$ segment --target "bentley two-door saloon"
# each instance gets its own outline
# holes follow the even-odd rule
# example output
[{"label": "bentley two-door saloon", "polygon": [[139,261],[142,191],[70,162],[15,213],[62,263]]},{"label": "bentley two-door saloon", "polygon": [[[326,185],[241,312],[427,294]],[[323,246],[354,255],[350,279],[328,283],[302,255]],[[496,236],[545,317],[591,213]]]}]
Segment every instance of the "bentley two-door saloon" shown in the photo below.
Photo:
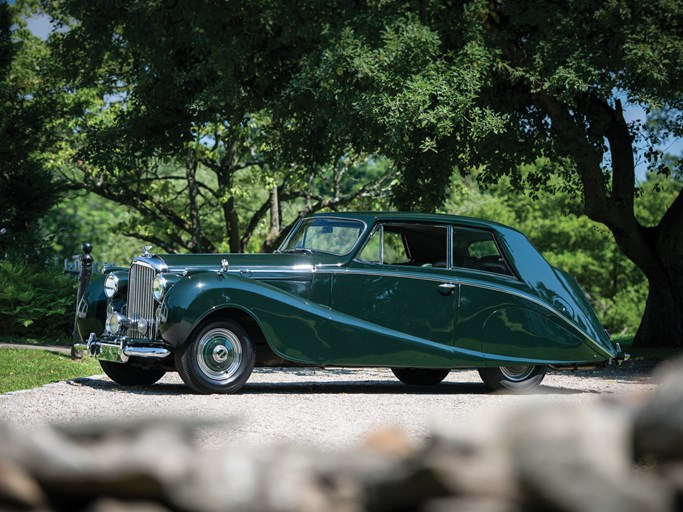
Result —
[{"label": "bentley two-door saloon", "polygon": [[110,268],[91,283],[78,306],[78,330],[84,342],[75,346],[97,357],[105,373],[119,385],[151,385],[169,371],[177,371],[188,387],[199,393],[235,393],[246,383],[255,366],[389,367],[400,381],[412,385],[436,385],[453,369],[476,368],[488,389],[523,389],[538,385],[548,369],[571,369],[601,366],[624,358],[619,347],[612,344],[576,279],[549,264],[520,232],[496,223],[466,217],[404,213],[337,213],[316,215],[300,220],[275,254],[249,254],[156,255],[148,252],[133,259],[130,268]]}]

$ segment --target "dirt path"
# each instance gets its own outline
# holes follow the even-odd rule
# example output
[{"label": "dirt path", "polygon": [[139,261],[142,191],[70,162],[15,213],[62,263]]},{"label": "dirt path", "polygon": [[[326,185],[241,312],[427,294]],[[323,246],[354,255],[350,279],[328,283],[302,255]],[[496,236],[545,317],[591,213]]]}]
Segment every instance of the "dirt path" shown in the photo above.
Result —
[{"label": "dirt path", "polygon": [[488,413],[511,407],[520,407],[539,402],[567,404],[588,404],[601,400],[638,399],[654,389],[653,365],[628,364],[624,367],[607,369],[600,372],[550,373],[540,388],[529,395],[487,394],[476,371],[453,371],[441,385],[429,388],[412,388],[399,383],[389,370],[324,369],[257,369],[240,394],[231,396],[191,394],[176,374],[168,374],[158,384],[148,387],[121,388],[102,375],[52,384],[37,389],[0,395],[0,421],[23,426],[49,422],[54,423],[105,422],[152,416],[179,417],[209,423],[200,430],[199,443],[202,448],[227,448],[234,446],[288,443],[313,445],[324,450],[332,450],[356,445],[372,431],[389,426],[398,426],[420,444],[436,429],[478,429]]},{"label": "dirt path", "polygon": [[26,349],[33,350],[44,350],[66,354],[71,354],[71,347],[53,345],[35,344],[37,345],[28,344],[12,343],[8,343],[0,342],[0,348]]}]

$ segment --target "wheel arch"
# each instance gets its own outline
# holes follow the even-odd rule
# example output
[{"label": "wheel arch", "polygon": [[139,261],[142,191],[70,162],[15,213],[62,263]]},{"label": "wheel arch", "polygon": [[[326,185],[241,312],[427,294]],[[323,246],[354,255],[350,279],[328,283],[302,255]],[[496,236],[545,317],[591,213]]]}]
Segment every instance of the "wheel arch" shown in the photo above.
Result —
[{"label": "wheel arch", "polygon": [[255,350],[257,366],[279,366],[288,364],[288,361],[276,353],[269,343],[265,335],[264,330],[255,315],[238,305],[228,305],[216,308],[208,312],[197,320],[190,330],[186,339],[181,342],[178,346],[188,342],[200,330],[207,324],[219,320],[231,320],[236,322],[244,328]]}]

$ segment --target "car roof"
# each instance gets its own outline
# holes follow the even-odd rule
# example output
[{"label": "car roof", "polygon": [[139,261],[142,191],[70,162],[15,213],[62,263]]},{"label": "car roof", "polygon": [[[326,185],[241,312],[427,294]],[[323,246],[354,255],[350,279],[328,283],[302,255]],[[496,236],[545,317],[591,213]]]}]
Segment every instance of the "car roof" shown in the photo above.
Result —
[{"label": "car roof", "polygon": [[518,230],[496,222],[477,218],[445,214],[434,214],[410,212],[388,212],[363,211],[359,212],[336,212],[316,213],[310,217],[334,217],[348,219],[355,219],[360,220],[371,226],[375,221],[420,222],[457,224],[465,226],[494,229],[501,231],[509,230],[519,232]]}]

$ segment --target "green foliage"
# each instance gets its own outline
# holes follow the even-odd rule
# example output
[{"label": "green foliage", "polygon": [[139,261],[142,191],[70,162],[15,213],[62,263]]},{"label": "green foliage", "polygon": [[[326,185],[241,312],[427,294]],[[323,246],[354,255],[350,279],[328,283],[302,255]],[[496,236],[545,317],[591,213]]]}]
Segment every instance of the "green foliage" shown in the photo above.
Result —
[{"label": "green foliage", "polygon": [[96,359],[88,358],[78,362],[72,361],[68,355],[41,350],[31,349],[20,349],[0,348],[0,394],[13,391],[29,389],[58,381],[100,374],[102,369]]},{"label": "green foliage", "polygon": [[58,192],[49,173],[40,157],[39,151],[45,144],[43,131],[46,123],[46,104],[30,95],[35,92],[26,82],[20,68],[26,53],[30,53],[31,48],[29,43],[19,44],[13,40],[11,25],[17,21],[11,6],[4,2],[0,2],[0,201],[0,259],[8,257],[39,262],[45,254],[35,230],[38,221],[56,201]]},{"label": "green foliage", "polygon": [[[603,115],[620,115],[618,109],[608,109],[620,96],[649,110],[665,107],[668,131],[683,127],[681,115],[683,42],[680,37],[681,6],[675,2],[648,3],[625,0],[599,4],[575,0],[563,5],[536,0],[521,2],[472,2],[368,2],[364,9],[338,9],[337,18],[321,23],[322,40],[306,58],[300,70],[286,86],[285,100],[272,107],[280,114],[284,127],[291,126],[299,145],[310,149],[310,139],[329,141],[325,146],[351,141],[360,147],[379,147],[398,164],[405,180],[396,189],[397,204],[421,209],[437,207],[455,164],[462,170],[483,166],[479,178],[493,184],[502,175],[513,175],[512,185],[541,189],[548,183],[548,167],[527,175],[524,183],[516,167],[544,155],[557,162],[567,157],[576,163],[587,157],[598,159],[611,148],[605,145],[605,130],[610,120]],[[650,126],[634,123],[629,127],[632,135],[652,142],[654,133]],[[565,165],[557,169],[572,177],[567,183],[580,189],[575,167]],[[313,33],[317,18],[309,19],[308,26]],[[296,126],[290,123],[291,112],[296,112]],[[429,155],[438,151],[438,161]]]},{"label": "green foliage", "polygon": [[81,253],[82,242],[89,242],[93,244],[94,250],[93,255],[98,263],[127,264],[134,255],[141,254],[145,242],[137,238],[125,236],[125,226],[133,216],[125,207],[92,194],[80,194],[67,193],[61,199],[40,221],[40,232],[41,236],[50,249],[50,257],[60,266],[65,259],[71,260],[73,256]]},{"label": "green foliage", "polygon": [[15,336],[56,339],[69,337],[73,327],[77,282],[73,279],[69,278],[60,273],[22,262],[12,262],[8,260],[0,260],[0,320],[0,335],[10,337]]},{"label": "green foliage", "polygon": [[[54,173],[70,187],[88,191],[128,208],[115,231],[127,237],[145,240],[161,251],[234,252],[254,247],[272,250],[296,218],[321,209],[333,209],[387,197],[396,170],[385,165],[383,176],[362,170],[377,169],[377,156],[340,145],[315,164],[292,162],[262,103],[291,73],[286,63],[277,63],[282,56],[301,56],[305,46],[295,27],[321,8],[314,4],[287,6],[260,2],[232,5],[211,1],[198,2],[191,7],[150,2],[125,2],[113,13],[105,2],[62,1],[42,2],[40,7],[69,30],[53,32],[41,49],[53,58],[40,60],[39,76],[52,85],[51,94],[59,100],[60,116],[52,126],[62,137],[46,154]],[[23,2],[28,17],[34,10],[35,2]],[[283,22],[294,32],[281,32],[276,24]],[[258,232],[261,244],[251,238]],[[178,31],[177,26],[187,26],[191,29]]]}]

